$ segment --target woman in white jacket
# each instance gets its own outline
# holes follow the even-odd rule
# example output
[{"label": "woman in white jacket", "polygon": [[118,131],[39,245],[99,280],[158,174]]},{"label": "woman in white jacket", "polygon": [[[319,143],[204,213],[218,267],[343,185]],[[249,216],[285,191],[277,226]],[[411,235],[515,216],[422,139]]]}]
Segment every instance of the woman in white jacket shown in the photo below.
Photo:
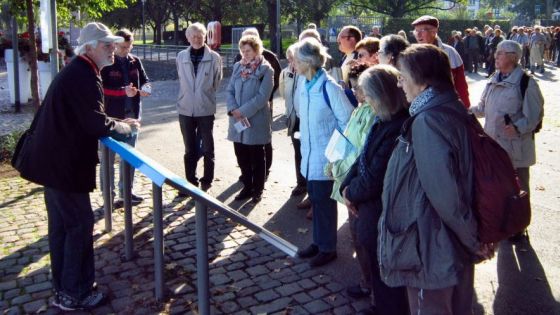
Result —
[{"label": "woman in white jacket", "polygon": [[313,258],[310,262],[311,267],[324,265],[336,258],[337,224],[337,203],[330,198],[334,182],[324,174],[324,168],[328,161],[324,153],[330,138],[335,130],[344,130],[352,112],[353,107],[346,96],[343,89],[327,74],[323,67],[328,57],[326,50],[316,39],[308,38],[296,44],[294,57],[296,69],[299,75],[304,77],[298,81],[296,97],[299,105],[300,121],[300,135],[302,159],[301,164],[301,174],[307,179],[307,188],[313,211],[313,243],[307,248],[299,251],[298,255],[302,258]]},{"label": "woman in white jacket", "polygon": [[279,88],[280,95],[284,98],[286,110],[285,113],[287,120],[287,130],[288,134],[291,138],[294,149],[294,156],[297,182],[297,186],[292,191],[291,195],[296,196],[304,194],[307,192],[307,184],[305,178],[300,172],[301,158],[299,132],[300,128],[299,107],[295,99],[297,83],[299,76],[295,70],[294,53],[295,45],[292,45],[287,49],[286,54],[289,64],[282,71],[280,75]]}]

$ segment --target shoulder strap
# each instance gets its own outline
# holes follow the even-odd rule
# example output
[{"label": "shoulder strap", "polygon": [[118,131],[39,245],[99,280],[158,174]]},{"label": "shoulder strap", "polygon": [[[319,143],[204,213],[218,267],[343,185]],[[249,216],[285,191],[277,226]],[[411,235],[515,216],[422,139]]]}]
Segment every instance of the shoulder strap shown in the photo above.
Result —
[{"label": "shoulder strap", "polygon": [[528,85],[530,77],[526,72],[523,72],[523,74],[520,83],[520,87],[522,99],[524,99],[525,95]]},{"label": "shoulder strap", "polygon": [[324,98],[324,99],[329,108],[332,111],[331,103],[329,97],[326,86],[328,81],[330,80],[326,79],[323,83],[322,86],[322,90]]}]

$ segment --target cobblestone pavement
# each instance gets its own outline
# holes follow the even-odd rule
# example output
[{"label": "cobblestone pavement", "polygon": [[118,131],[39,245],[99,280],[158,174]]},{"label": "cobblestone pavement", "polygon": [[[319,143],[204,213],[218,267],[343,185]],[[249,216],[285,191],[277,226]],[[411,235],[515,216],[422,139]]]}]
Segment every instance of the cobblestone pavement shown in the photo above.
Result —
[{"label": "cobblestone pavement", "polygon": [[[342,286],[320,270],[311,270],[306,262],[288,257],[245,228],[211,211],[208,223],[210,267],[211,301],[213,314],[318,314],[322,313],[351,314],[367,305],[367,301],[352,301],[341,292]],[[124,217],[122,209],[113,214],[114,231],[103,233],[102,195],[97,191],[91,194],[96,220],[95,241],[96,277],[100,289],[109,295],[110,303],[92,311],[93,314],[150,314],[159,312],[173,314],[196,314],[196,279],[194,209],[194,201],[173,201],[175,192],[164,188],[165,281],[170,299],[165,303],[157,303],[153,297],[153,250],[152,243],[150,182],[142,176],[137,176],[136,189],[146,200],[134,209],[134,240],[137,257],[129,262],[121,261],[124,241]],[[0,207],[9,210],[0,212],[0,242],[4,245],[0,254],[0,308],[7,314],[35,313],[56,314],[58,309],[49,307],[52,297],[49,269],[46,210],[44,206],[42,188],[18,178],[0,179]]]},{"label": "cobblestone pavement", "polygon": [[[352,255],[344,208],[339,206],[338,260],[324,267],[311,270],[304,261],[289,258],[246,229],[214,213],[209,214],[212,312],[218,314],[351,314],[367,305],[367,300],[351,300],[345,294],[343,288],[358,281],[357,263]],[[497,258],[476,266],[475,287],[475,314],[560,314],[560,235],[557,228],[560,221],[560,166],[558,158],[560,143],[560,95],[557,90],[560,71],[549,66],[545,75],[536,75],[546,100],[544,128],[537,136],[537,164],[531,168],[531,192],[533,207],[533,220],[529,230],[531,242],[514,245],[504,242],[500,247]],[[194,204],[188,200],[173,201],[174,193],[164,186],[166,286],[170,289],[169,302],[158,304],[153,300],[153,278],[150,183],[142,176],[136,175],[135,191],[147,200],[134,209],[136,259],[125,263],[119,258],[123,253],[123,212],[114,212],[114,232],[103,234],[102,199],[98,190],[91,195],[97,221],[95,226],[97,277],[100,289],[110,295],[110,303],[93,311],[92,314],[152,314],[157,313],[196,314],[196,280],[194,220]],[[0,182],[0,308],[8,314],[29,313],[55,314],[57,309],[46,307],[52,296],[50,287],[46,216],[41,188],[17,178],[3,178]],[[216,179],[209,193],[243,214],[300,247],[308,244],[311,238],[311,221],[304,220],[305,212],[295,210],[295,204],[302,198],[288,198],[295,182],[291,144],[283,129],[282,105],[275,105],[273,131],[274,163],[262,202],[255,207],[233,201],[233,196],[241,187],[236,181],[239,174],[231,144],[224,139],[227,128],[223,91],[218,96],[218,111],[215,124],[216,158]],[[183,174],[182,158],[183,148],[174,102],[178,86],[176,81],[154,82],[154,94],[145,100],[143,126],[138,149],[178,175]],[[470,74],[468,79],[472,104],[477,103],[485,83],[482,75]]]}]

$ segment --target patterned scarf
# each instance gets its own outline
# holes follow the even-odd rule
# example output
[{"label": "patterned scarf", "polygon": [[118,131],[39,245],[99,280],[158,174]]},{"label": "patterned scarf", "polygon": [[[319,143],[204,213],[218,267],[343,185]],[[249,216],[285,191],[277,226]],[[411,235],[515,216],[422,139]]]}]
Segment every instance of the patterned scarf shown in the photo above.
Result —
[{"label": "patterned scarf", "polygon": [[435,92],[432,87],[428,87],[417,96],[410,105],[409,112],[412,117],[416,113],[430,101],[436,96]]},{"label": "patterned scarf", "polygon": [[246,60],[245,58],[241,59],[240,64],[242,68],[241,72],[240,74],[242,78],[247,79],[250,75],[254,74],[256,70],[261,64],[263,60],[264,59],[262,55],[257,55],[254,59],[250,60]]}]

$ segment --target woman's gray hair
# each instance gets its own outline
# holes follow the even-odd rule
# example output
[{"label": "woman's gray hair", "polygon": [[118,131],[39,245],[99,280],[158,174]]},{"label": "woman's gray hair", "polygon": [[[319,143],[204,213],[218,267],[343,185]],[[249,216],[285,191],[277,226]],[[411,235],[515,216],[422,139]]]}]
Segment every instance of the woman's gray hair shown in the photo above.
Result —
[{"label": "woman's gray hair", "polygon": [[510,53],[515,53],[518,62],[522,57],[522,49],[520,45],[520,44],[515,41],[511,40],[502,40],[497,46],[496,52],[497,51],[502,51]]},{"label": "woman's gray hair", "polygon": [[330,56],[327,52],[327,50],[320,42],[313,38],[305,38],[300,42],[296,44],[294,56],[300,62],[308,64],[312,69],[318,69],[324,66],[327,60]]},{"label": "woman's gray hair", "polygon": [[94,50],[96,46],[97,48],[98,42],[98,40],[93,40],[88,42],[87,42],[77,47],[74,51],[76,55],[84,55],[87,51],[87,47],[85,46],[91,46]]},{"label": "woman's gray hair", "polygon": [[298,41],[301,41],[306,38],[314,38],[318,41],[321,42],[321,37],[319,32],[315,29],[307,29],[303,31],[299,34]]},{"label": "woman's gray hair", "polygon": [[372,106],[377,116],[383,121],[390,121],[392,116],[407,106],[406,96],[401,88],[397,85],[400,72],[394,67],[390,65],[383,65],[379,64],[369,68],[361,74],[358,80],[358,85],[370,106]]},{"label": "woman's gray hair", "polygon": [[205,26],[201,23],[197,22],[188,26],[185,33],[187,37],[194,32],[198,32],[202,33],[203,38],[207,33],[207,30]]},{"label": "woman's gray hair", "polygon": [[245,36],[250,35],[255,36],[260,38],[259,32],[257,28],[253,27],[252,27],[245,29],[242,33],[242,37]]},{"label": "woman's gray hair", "polygon": [[286,51],[286,56],[287,58],[290,54],[293,58],[295,56],[296,44],[293,44],[289,46]]}]

